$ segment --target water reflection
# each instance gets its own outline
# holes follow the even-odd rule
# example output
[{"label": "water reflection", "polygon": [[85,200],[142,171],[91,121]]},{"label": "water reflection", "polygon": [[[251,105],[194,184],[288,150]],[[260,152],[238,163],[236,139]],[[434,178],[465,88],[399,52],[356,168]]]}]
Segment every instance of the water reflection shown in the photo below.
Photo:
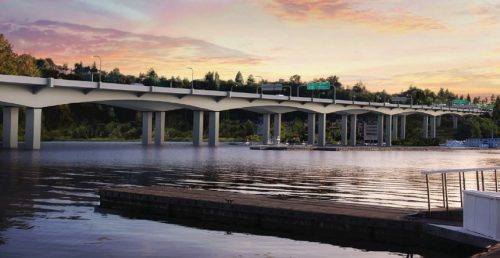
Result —
[{"label": "water reflection", "polygon": [[[35,251],[42,250],[52,251],[64,247],[62,251],[53,253],[52,257],[66,257],[73,252],[88,254],[111,253],[124,257],[145,256],[162,256],[168,243],[179,247],[168,250],[175,256],[233,256],[255,254],[243,247],[244,251],[213,243],[219,241],[238,246],[246,245],[258,249],[264,257],[266,250],[277,256],[303,256],[302,249],[314,248],[316,256],[330,257],[333,252],[343,256],[383,257],[403,254],[387,252],[365,252],[336,246],[243,234],[224,235],[225,230],[209,232],[179,225],[136,219],[124,218],[118,215],[94,212],[94,207],[99,204],[95,189],[105,186],[146,185],[171,185],[247,193],[285,196],[289,198],[312,198],[357,203],[366,203],[389,206],[426,207],[426,196],[424,178],[418,173],[422,170],[457,167],[468,167],[500,165],[500,151],[412,152],[310,152],[252,151],[245,147],[231,146],[193,148],[188,144],[168,144],[162,147],[144,147],[136,143],[44,143],[43,151],[0,151],[0,257],[24,257],[39,256]],[[459,205],[458,185],[454,188],[454,179],[450,178],[450,200],[454,201],[453,205]],[[432,192],[439,196],[440,186],[432,183]],[[261,241],[268,241],[276,246],[262,245]],[[99,247],[88,251],[90,245]],[[138,248],[144,252],[139,253],[132,248]]]}]

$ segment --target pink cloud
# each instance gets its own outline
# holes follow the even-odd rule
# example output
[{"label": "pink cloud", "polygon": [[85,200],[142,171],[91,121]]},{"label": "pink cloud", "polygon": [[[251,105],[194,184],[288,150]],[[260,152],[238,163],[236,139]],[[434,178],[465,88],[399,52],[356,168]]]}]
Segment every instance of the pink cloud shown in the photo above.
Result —
[{"label": "pink cloud", "polygon": [[441,30],[446,28],[443,24],[433,19],[419,16],[403,9],[378,11],[367,9],[363,9],[355,5],[353,1],[337,0],[272,0],[268,6],[268,11],[277,16],[288,20],[297,21],[314,19],[336,21],[351,22],[365,25],[377,28],[382,31],[401,32],[420,30]]},{"label": "pink cloud", "polygon": [[169,66],[208,62],[214,64],[255,64],[263,61],[256,56],[198,39],[184,37],[180,38],[132,33],[114,29],[102,28],[96,28],[84,25],[43,20],[38,21],[22,23],[14,22],[0,22],[0,30],[13,45],[17,52],[28,52],[38,57],[51,57],[57,62],[65,62],[70,63],[82,60],[91,60],[91,56],[97,54],[105,58],[107,65],[121,68],[141,66],[151,67],[156,66]]}]

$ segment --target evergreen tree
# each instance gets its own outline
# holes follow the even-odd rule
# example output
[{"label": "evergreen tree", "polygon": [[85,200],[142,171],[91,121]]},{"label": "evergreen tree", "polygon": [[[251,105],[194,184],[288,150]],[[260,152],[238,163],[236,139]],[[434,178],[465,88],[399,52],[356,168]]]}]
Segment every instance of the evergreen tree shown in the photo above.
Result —
[{"label": "evergreen tree", "polygon": [[240,86],[244,84],[244,81],[242,73],[239,70],[237,74],[236,73],[235,81],[239,86],[240,84]]}]

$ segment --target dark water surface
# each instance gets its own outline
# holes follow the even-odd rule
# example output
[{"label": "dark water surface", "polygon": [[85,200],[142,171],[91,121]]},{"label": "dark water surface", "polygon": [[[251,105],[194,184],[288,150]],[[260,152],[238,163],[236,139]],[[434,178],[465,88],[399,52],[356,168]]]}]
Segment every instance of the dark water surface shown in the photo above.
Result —
[{"label": "dark water surface", "polygon": [[[253,151],[244,146],[223,145],[217,148],[195,148],[183,143],[170,143],[161,147],[145,147],[137,143],[44,143],[40,152],[0,150],[0,257],[289,257],[374,257],[407,256],[401,253],[388,251],[368,251],[322,243],[295,240],[279,237],[245,233],[232,233],[153,220],[135,219],[98,210],[99,201],[95,189],[105,186],[144,185],[170,185],[196,187],[253,194],[282,195],[299,198],[313,198],[355,203],[426,208],[425,182],[419,171],[430,169],[493,166],[500,166],[500,151],[463,151],[345,152],[296,151]],[[454,206],[458,205],[458,187],[454,186],[455,178],[451,177],[449,189]],[[434,205],[438,205],[440,187],[437,178],[431,180],[432,193],[435,198]],[[486,187],[495,189],[490,180],[486,180]],[[476,181],[468,180],[468,187],[472,188]]]}]

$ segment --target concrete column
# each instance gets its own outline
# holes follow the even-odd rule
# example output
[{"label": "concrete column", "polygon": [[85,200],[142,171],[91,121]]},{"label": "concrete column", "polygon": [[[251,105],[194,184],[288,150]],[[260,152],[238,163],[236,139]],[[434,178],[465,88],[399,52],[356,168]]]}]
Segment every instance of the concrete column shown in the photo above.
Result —
[{"label": "concrete column", "polygon": [[356,142],[357,122],[357,116],[356,114],[352,114],[350,119],[351,119],[350,143],[351,146],[356,146]]},{"label": "concrete column", "polygon": [[142,144],[147,145],[152,144],[152,122],[153,114],[152,112],[148,112],[144,111],[146,112],[142,112]]},{"label": "concrete column", "polygon": [[342,115],[341,135],[341,139],[342,145],[346,146],[348,141],[347,142],[348,136],[348,116],[344,114],[345,115]]},{"label": "concrete column", "polygon": [[270,144],[270,114],[268,114],[264,113],[263,116],[262,132],[263,138],[263,144],[268,145],[266,144]]},{"label": "concrete column", "polygon": [[219,141],[219,112],[209,112],[209,146],[214,147],[218,145]]},{"label": "concrete column", "polygon": [[308,113],[308,144],[313,145],[315,142],[315,128],[316,120],[315,122],[316,114],[314,113]]},{"label": "concrete column", "polygon": [[398,116],[393,116],[392,119],[392,140],[394,141],[398,140]]},{"label": "concrete column", "polygon": [[281,139],[280,134],[281,136],[281,114],[274,114],[274,134],[274,139],[276,144],[280,144],[279,143]]},{"label": "concrete column", "polygon": [[36,150],[40,149],[41,141],[41,125],[42,113],[42,109],[38,108],[26,108],[25,135],[25,148],[28,149]]},{"label": "concrete column", "polygon": [[406,138],[406,116],[404,115],[399,118],[401,118],[400,125],[400,139],[403,140]]},{"label": "concrete column", "polygon": [[391,115],[387,115],[385,116],[386,132],[385,138],[386,140],[386,145],[387,147],[392,146],[392,134],[391,136],[392,130],[392,117]]},{"label": "concrete column", "polygon": [[3,136],[2,140],[4,148],[18,148],[18,127],[19,111],[19,107],[3,107]]},{"label": "concrete column", "polygon": [[458,129],[458,117],[456,116],[452,116],[453,124],[453,129]]},{"label": "concrete column", "polygon": [[436,119],[436,127],[441,127],[441,116],[437,116]]},{"label": "concrete column", "polygon": [[422,129],[423,139],[427,139],[428,137],[428,125],[429,119],[427,115],[424,115],[423,118]]},{"label": "concrete column", "polygon": [[155,144],[157,145],[161,145],[164,143],[165,133],[165,112],[155,112]]},{"label": "concrete column", "polygon": [[378,146],[383,146],[383,142],[384,136],[383,138],[384,130],[384,115],[382,114],[378,114],[377,129],[377,136]]},{"label": "concrete column", "polygon": [[326,114],[324,113],[319,113],[318,116],[318,145],[321,146],[325,146],[326,144],[325,134],[326,130]]},{"label": "concrete column", "polygon": [[436,138],[436,120],[437,120],[436,116],[431,116],[430,119],[430,138],[432,139]]},{"label": "concrete column", "polygon": [[193,132],[192,130],[193,136],[193,145],[196,146],[201,146],[203,142],[203,122],[204,112],[202,111],[193,111]]}]

